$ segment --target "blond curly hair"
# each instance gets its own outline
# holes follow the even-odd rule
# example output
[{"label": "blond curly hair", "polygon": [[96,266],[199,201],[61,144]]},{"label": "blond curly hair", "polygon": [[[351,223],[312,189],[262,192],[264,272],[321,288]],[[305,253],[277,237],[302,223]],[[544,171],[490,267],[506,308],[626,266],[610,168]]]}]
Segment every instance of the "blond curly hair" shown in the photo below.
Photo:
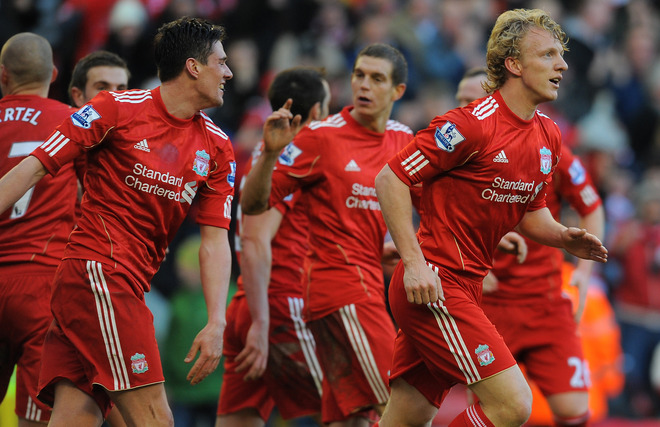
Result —
[{"label": "blond curly hair", "polygon": [[489,94],[502,87],[507,78],[505,63],[506,58],[511,57],[516,59],[520,57],[520,42],[524,36],[532,28],[538,28],[549,31],[561,44],[564,50],[567,51],[567,36],[560,26],[545,11],[538,9],[514,9],[502,13],[496,21],[488,41],[486,58],[488,81],[484,83],[484,88]]}]

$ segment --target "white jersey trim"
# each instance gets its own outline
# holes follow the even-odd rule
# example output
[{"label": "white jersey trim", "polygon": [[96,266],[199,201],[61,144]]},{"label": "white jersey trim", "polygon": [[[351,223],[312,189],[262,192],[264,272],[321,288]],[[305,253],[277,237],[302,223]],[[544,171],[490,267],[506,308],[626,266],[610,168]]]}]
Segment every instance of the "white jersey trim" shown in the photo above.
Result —
[{"label": "white jersey trim", "polygon": [[495,113],[499,106],[496,100],[492,96],[486,97],[486,99],[476,106],[472,112],[472,114],[480,120],[483,120],[491,115]]},{"label": "white jersey trim", "polygon": [[59,131],[55,131],[51,137],[40,146],[51,158],[71,140],[66,137],[61,133]]},{"label": "white jersey trim", "polygon": [[309,128],[313,130],[318,129],[324,127],[333,127],[338,128],[342,127],[347,124],[345,120],[340,114],[336,114],[329,117],[323,121],[315,121],[309,124]]},{"label": "white jersey trim", "polygon": [[132,91],[121,92],[123,93],[109,92],[117,102],[128,103],[141,103],[147,100],[152,99],[152,95],[150,90],[130,90]]},{"label": "white jersey trim", "polygon": [[418,172],[429,163],[429,159],[428,161],[419,149],[411,155],[403,161],[402,160],[401,165],[407,173],[411,176]]}]

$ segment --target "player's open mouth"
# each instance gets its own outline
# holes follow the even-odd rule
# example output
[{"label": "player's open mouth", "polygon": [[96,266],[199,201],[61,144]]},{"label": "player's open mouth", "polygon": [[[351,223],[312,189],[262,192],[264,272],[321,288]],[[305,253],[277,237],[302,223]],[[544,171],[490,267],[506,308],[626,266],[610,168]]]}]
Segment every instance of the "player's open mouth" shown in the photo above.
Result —
[{"label": "player's open mouth", "polygon": [[561,78],[553,78],[555,79],[550,79],[550,81],[554,84],[558,86],[561,80]]},{"label": "player's open mouth", "polygon": [[220,90],[224,91],[225,89],[224,84],[220,84],[219,87]]}]

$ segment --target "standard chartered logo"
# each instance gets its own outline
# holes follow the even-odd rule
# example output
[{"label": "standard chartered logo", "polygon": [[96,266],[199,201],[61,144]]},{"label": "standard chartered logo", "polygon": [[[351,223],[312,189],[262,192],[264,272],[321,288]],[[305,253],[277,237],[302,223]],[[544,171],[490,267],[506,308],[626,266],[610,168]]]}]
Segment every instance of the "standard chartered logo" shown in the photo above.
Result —
[{"label": "standard chartered logo", "polygon": [[172,175],[168,172],[163,172],[151,169],[140,163],[136,163],[132,169],[132,173],[126,176],[124,180],[125,184],[134,189],[145,193],[154,195],[183,203],[192,203],[197,191],[198,186],[196,180],[183,185],[183,177],[177,177]]},{"label": "standard chartered logo", "polygon": [[353,183],[351,191],[351,195],[346,198],[346,205],[348,208],[352,208],[372,210],[381,210],[380,206],[377,200],[371,199],[377,197],[375,188],[364,186],[358,183]]},{"label": "standard chartered logo", "polygon": [[[535,188],[535,181],[528,182],[520,180],[514,181],[505,180],[500,177],[496,177],[492,182],[491,187],[487,188],[482,191],[482,198],[493,202],[508,203],[520,203],[525,204],[535,197],[543,183]],[[515,194],[510,191],[515,190],[519,194]]]},{"label": "standard chartered logo", "polygon": [[179,201],[182,203],[188,202],[187,203],[191,204],[196,194],[198,186],[196,181],[191,181],[193,182],[186,183],[180,197]]}]

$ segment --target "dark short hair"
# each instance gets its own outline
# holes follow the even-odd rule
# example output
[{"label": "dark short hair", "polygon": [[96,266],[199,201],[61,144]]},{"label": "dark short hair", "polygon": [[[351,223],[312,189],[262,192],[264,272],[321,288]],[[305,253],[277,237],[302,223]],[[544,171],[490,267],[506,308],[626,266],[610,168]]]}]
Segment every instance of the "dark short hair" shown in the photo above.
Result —
[{"label": "dark short hair", "polygon": [[273,110],[278,110],[290,97],[293,101],[290,111],[295,115],[300,114],[302,118],[302,122],[306,121],[311,108],[317,103],[323,103],[326,93],[323,83],[325,73],[323,68],[298,66],[282,71],[277,74],[271,84],[268,91],[268,98]]},{"label": "dark short hair", "polygon": [[464,79],[482,75],[487,77],[488,73],[487,68],[482,66],[481,67],[477,66],[478,67],[473,67],[466,70],[461,78]]},{"label": "dark short hair", "polygon": [[183,71],[187,58],[194,58],[202,64],[206,64],[215,43],[224,41],[226,34],[225,29],[221,26],[215,25],[204,19],[183,17],[163,25],[159,28],[154,41],[154,48],[155,60],[161,82],[165,82],[174,79]]},{"label": "dark short hair", "polygon": [[367,46],[360,51],[357,56],[354,65],[361,56],[367,56],[385,59],[389,61],[392,65],[392,74],[391,76],[394,86],[402,83],[407,83],[408,73],[408,67],[407,62],[402,53],[394,47],[390,45],[382,43],[375,43]]},{"label": "dark short hair", "polygon": [[83,90],[84,90],[88,81],[88,73],[91,68],[102,66],[106,66],[123,68],[126,72],[129,79],[130,79],[130,72],[126,62],[117,54],[104,50],[100,50],[91,53],[79,60],[74,67],[68,90],[70,96],[73,86]]}]

